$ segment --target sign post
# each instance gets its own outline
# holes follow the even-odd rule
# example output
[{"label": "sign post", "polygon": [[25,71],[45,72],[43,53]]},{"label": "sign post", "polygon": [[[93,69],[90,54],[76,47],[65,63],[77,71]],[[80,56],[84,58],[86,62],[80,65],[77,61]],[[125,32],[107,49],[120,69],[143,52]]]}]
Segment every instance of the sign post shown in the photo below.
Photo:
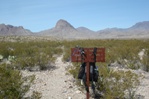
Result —
[{"label": "sign post", "polygon": [[87,78],[86,82],[88,89],[87,93],[86,94],[87,99],[89,99],[89,85],[90,77],[89,79],[90,75],[90,67],[89,63],[91,62],[95,62],[93,63],[98,62],[105,62],[105,48],[71,48],[71,61],[74,62],[86,62],[87,77],[86,80]]}]

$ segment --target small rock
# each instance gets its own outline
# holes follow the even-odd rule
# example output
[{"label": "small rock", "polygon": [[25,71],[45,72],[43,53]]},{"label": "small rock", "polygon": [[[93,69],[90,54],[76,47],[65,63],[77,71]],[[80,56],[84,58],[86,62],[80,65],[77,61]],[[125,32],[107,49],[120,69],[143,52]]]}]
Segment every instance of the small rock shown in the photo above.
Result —
[{"label": "small rock", "polygon": [[30,68],[29,67],[29,71],[39,71],[40,69],[40,67],[39,66],[35,66]]},{"label": "small rock", "polygon": [[73,88],[73,86],[69,86],[69,88]]},{"label": "small rock", "polygon": [[70,97],[68,97],[68,99],[73,99]]},{"label": "small rock", "polygon": [[67,91],[63,91],[62,93],[67,93]]},{"label": "small rock", "polygon": [[0,54],[0,60],[4,59],[3,58],[2,54],[1,56]]},{"label": "small rock", "polygon": [[79,94],[82,92],[78,90],[77,89],[76,93]]}]

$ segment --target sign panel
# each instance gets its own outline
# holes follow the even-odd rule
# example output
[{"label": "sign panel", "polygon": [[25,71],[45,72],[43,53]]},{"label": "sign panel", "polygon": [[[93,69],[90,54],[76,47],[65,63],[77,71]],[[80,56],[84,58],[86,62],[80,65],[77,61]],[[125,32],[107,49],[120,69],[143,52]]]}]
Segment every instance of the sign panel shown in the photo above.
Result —
[{"label": "sign panel", "polygon": [[71,48],[71,61],[74,62],[105,62],[105,48],[96,48],[96,50],[95,52],[95,48]]}]

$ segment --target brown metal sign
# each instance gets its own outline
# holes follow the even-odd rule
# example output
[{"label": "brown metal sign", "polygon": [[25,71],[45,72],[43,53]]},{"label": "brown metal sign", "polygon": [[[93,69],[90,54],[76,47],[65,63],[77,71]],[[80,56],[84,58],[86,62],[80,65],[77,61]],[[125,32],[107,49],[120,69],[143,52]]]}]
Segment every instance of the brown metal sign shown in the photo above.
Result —
[{"label": "brown metal sign", "polygon": [[71,48],[71,61],[74,62],[105,62],[105,48],[97,48],[96,55],[96,59],[93,58],[95,58],[93,53],[94,49],[95,48],[83,48],[85,54],[82,59],[81,55],[81,51],[77,48]]}]

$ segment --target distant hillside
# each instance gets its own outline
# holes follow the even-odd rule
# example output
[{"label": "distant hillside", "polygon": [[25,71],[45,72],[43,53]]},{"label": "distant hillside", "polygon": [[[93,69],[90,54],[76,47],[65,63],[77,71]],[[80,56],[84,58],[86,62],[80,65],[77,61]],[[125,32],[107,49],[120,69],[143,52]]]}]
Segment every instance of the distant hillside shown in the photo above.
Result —
[{"label": "distant hillside", "polygon": [[48,36],[59,37],[57,38],[72,39],[82,39],[89,38],[91,35],[91,33],[87,33],[82,31],[82,32],[73,27],[71,24],[64,20],[60,19],[56,24],[56,26],[54,28],[39,32],[40,35]]},{"label": "distant hillside", "polygon": [[88,33],[95,33],[95,31],[93,31],[85,27],[80,27],[76,28],[79,32]]},{"label": "distant hillside", "polygon": [[134,25],[131,27],[130,28],[130,29],[134,29],[147,30],[148,32],[149,28],[149,21],[145,21],[143,22],[139,22]]},{"label": "distant hillside", "polygon": [[98,39],[115,38],[121,38],[119,39],[124,38],[149,38],[149,21],[146,21],[137,23],[131,27],[123,29],[124,28],[110,28],[102,30],[100,30],[96,32],[89,29],[85,27],[81,27],[75,28],[69,23],[66,21],[61,19],[57,22],[55,27],[51,29],[40,32],[40,36],[41,35],[47,36],[45,35],[51,36],[65,38],[72,38],[76,39],[74,38],[87,39]]},{"label": "distant hillside", "polygon": [[25,29],[21,26],[18,27],[10,25],[0,24],[0,35],[4,35],[2,36],[7,35],[31,35],[32,33],[32,32],[26,29]]},{"label": "distant hillside", "polygon": [[98,32],[98,36],[100,36],[104,38],[149,38],[149,21],[143,21],[145,22],[141,22],[137,23],[134,25],[128,28],[122,29],[124,28],[110,28],[98,31],[97,34]]},{"label": "distant hillside", "polygon": [[76,28],[68,22],[66,20],[60,19],[53,28],[47,30],[41,31],[37,33],[33,33],[30,31],[19,26],[19,27],[14,26],[10,25],[0,24],[0,35],[34,35],[32,34],[39,36],[48,36],[60,39],[99,39],[116,38],[120,38],[118,39],[125,38],[149,38],[149,21],[139,22],[132,26],[127,28],[109,28],[102,30],[100,30],[96,32],[89,29],[85,27],[80,27]]}]

